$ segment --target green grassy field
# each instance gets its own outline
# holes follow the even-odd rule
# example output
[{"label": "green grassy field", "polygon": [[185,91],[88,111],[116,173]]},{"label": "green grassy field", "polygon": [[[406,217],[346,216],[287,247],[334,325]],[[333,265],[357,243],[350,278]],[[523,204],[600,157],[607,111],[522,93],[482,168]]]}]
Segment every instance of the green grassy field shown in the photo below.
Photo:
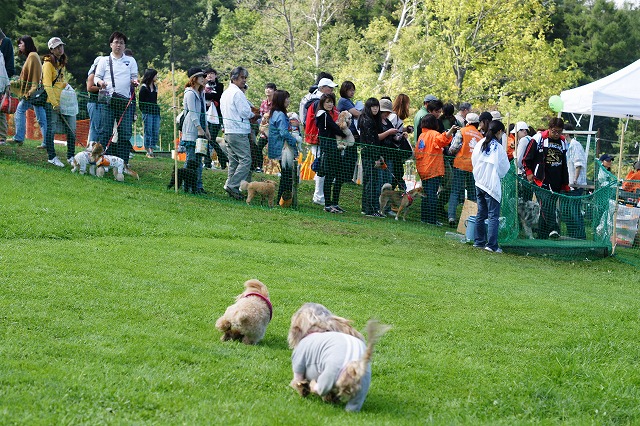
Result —
[{"label": "green grassy field", "polygon": [[[361,217],[355,187],[347,185],[344,207],[351,212],[342,216],[326,214],[304,197],[299,211],[261,208],[230,200],[222,190],[225,172],[205,171],[205,187],[214,193],[202,197],[174,193],[165,189],[173,165],[169,160],[136,158],[130,162],[142,181],[113,182],[45,166],[46,156],[32,144],[21,147],[0,147],[0,336],[0,424],[334,424],[636,424],[640,422],[639,291],[637,270],[612,258],[589,262],[561,262],[540,257],[495,255],[443,238],[444,229],[419,225],[412,215],[407,223]],[[314,398],[302,399],[287,386],[291,378],[290,355],[286,340],[291,315],[305,302],[320,302],[337,314],[353,319],[360,330],[371,316],[394,326],[375,349],[371,390],[361,413],[351,414]],[[220,341],[214,323],[250,278],[258,278],[268,286],[275,313],[264,340],[257,347]]]}]

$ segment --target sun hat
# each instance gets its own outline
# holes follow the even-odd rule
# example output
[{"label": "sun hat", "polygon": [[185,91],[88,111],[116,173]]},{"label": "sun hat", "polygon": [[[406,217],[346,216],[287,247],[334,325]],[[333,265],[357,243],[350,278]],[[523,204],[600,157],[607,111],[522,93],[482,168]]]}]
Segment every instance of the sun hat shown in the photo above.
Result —
[{"label": "sun hat", "polygon": [[382,99],[379,101],[380,105],[380,112],[393,112],[392,106],[392,102],[390,100],[386,99]]},{"label": "sun hat", "polygon": [[194,76],[200,76],[200,75],[204,76],[205,74],[201,68],[197,67],[193,67],[188,69],[187,74],[188,78],[192,78]]},{"label": "sun hat", "polygon": [[527,130],[528,132],[528,126],[526,122],[521,121],[516,123],[514,128],[511,132],[512,134],[516,134],[518,132],[522,130]]}]

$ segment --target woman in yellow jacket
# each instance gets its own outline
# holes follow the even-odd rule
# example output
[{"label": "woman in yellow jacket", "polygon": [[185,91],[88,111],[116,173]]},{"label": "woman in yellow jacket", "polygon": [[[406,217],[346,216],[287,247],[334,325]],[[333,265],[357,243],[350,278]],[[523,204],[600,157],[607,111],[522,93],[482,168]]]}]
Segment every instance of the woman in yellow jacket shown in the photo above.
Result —
[{"label": "woman in yellow jacket", "polygon": [[437,193],[441,179],[445,172],[444,163],[443,149],[451,142],[453,134],[460,128],[454,124],[449,131],[442,133],[438,132],[439,124],[438,119],[432,114],[428,114],[421,119],[420,124],[422,131],[417,141],[415,151],[416,167],[422,181],[423,195],[421,202],[421,222],[439,226],[443,225],[437,221]]},{"label": "woman in yellow jacket", "polygon": [[64,164],[56,157],[54,145],[54,135],[60,127],[66,133],[67,139],[67,160],[70,164],[75,154],[75,149],[76,117],[71,115],[65,115],[60,112],[60,95],[67,85],[66,74],[66,69],[67,57],[64,52],[64,44],[61,39],[57,37],[53,37],[48,42],[48,46],[50,53],[43,58],[43,74],[42,81],[48,96],[48,99],[45,108],[47,119],[47,131],[44,139],[49,159],[48,162],[59,167],[64,167]]}]

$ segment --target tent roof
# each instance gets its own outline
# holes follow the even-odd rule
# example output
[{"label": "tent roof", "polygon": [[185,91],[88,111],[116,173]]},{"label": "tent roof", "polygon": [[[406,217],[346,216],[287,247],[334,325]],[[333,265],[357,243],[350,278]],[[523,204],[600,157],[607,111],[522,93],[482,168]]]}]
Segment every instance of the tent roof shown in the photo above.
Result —
[{"label": "tent roof", "polygon": [[606,77],[583,86],[564,91],[560,95],[564,103],[563,112],[622,118],[629,116],[634,119],[640,120],[640,59],[628,66]]}]

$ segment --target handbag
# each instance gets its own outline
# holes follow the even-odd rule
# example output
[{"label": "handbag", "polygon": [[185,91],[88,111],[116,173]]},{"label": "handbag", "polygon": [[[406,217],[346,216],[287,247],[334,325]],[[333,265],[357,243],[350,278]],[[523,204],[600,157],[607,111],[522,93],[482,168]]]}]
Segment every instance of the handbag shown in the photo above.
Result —
[{"label": "handbag", "polygon": [[10,93],[6,92],[2,95],[2,100],[0,106],[0,112],[7,114],[14,114],[17,108],[19,102],[19,98],[13,97]]},{"label": "handbag", "polygon": [[34,106],[45,107],[48,97],[47,93],[43,85],[39,84],[36,89],[36,90],[31,93],[25,100]]},{"label": "handbag", "polygon": [[323,177],[326,175],[325,164],[325,156],[322,150],[321,150],[319,155],[314,160],[311,165],[311,169],[315,172],[318,177]]}]

